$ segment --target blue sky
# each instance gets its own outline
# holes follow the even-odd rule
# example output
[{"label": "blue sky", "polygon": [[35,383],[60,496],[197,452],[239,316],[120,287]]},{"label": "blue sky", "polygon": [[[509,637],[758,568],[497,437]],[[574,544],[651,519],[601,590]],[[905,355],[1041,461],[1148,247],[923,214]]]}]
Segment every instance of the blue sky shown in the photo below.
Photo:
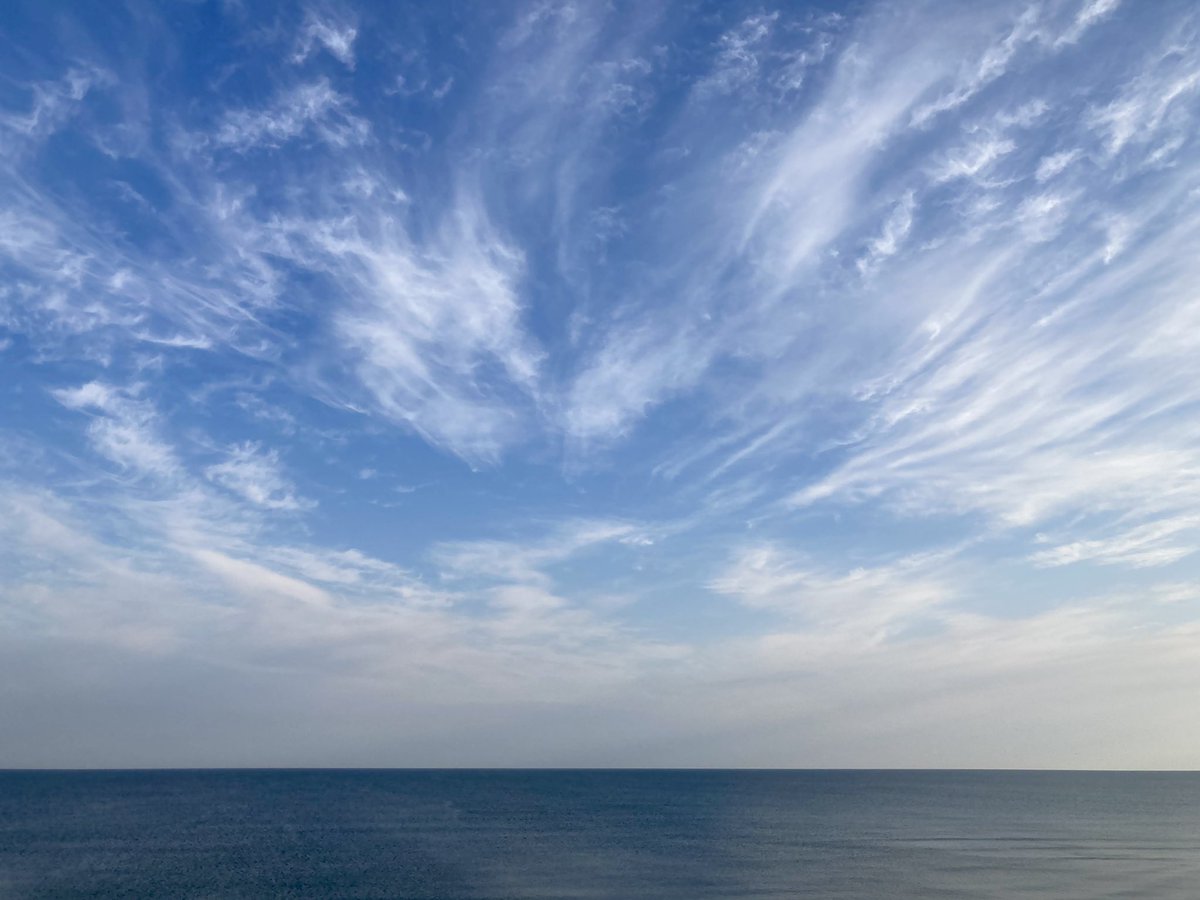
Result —
[{"label": "blue sky", "polygon": [[1191,2],[885,3],[578,3],[517,4],[5,3],[0,19],[0,765],[627,765],[1195,767],[1200,751],[1200,257],[1200,16]]}]

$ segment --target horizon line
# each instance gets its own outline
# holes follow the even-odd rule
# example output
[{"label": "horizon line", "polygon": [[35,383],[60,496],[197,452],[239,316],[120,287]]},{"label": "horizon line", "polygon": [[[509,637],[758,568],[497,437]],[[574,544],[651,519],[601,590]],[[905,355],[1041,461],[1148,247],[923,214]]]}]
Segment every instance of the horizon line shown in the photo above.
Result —
[{"label": "horizon line", "polygon": [[611,772],[788,773],[993,773],[1134,774],[1200,774],[1200,769],[1019,767],[866,767],[847,767],[667,766],[163,766],[131,767],[0,767],[0,775],[27,773],[65,774],[76,773],[176,773],[199,772],[503,772]]}]

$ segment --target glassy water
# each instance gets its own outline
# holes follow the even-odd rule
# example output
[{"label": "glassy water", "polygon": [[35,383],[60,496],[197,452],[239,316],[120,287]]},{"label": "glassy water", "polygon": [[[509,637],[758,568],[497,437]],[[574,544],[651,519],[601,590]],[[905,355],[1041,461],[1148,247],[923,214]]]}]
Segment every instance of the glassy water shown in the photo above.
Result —
[{"label": "glassy water", "polygon": [[802,771],[340,771],[233,771],[0,773],[0,897],[121,897],[691,898],[1060,898],[1200,898],[1200,774]]}]

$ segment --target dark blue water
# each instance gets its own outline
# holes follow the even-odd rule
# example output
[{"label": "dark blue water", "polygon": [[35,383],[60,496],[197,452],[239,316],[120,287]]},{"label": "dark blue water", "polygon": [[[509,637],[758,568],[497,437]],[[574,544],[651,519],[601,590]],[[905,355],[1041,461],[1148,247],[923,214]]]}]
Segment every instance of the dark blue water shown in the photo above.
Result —
[{"label": "dark blue water", "polygon": [[943,772],[491,771],[342,771],[0,773],[0,897],[408,897],[412,898],[635,897],[991,898],[1200,898],[1200,774]]}]

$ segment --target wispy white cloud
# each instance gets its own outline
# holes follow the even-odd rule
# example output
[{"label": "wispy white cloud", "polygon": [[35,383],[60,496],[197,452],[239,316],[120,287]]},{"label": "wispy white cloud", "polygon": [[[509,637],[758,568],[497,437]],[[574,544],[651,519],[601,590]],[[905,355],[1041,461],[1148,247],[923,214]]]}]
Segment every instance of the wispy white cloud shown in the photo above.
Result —
[{"label": "wispy white cloud", "polygon": [[1043,157],[1038,164],[1035,177],[1038,182],[1045,182],[1060,174],[1081,157],[1081,150],[1075,149],[1062,151]]},{"label": "wispy white cloud", "polygon": [[1138,526],[1112,537],[1076,541],[1037,552],[1030,557],[1036,566],[1055,567],[1090,560],[1109,565],[1128,565],[1136,567],[1149,567],[1167,565],[1193,553],[1200,547],[1179,543],[1175,540],[1181,533],[1193,531],[1200,527],[1200,518],[1185,515],[1162,519]]},{"label": "wispy white cloud", "polygon": [[[1171,47],[1159,56],[1147,70],[1132,78],[1121,93],[1107,104],[1094,106],[1087,121],[1092,129],[1103,136],[1109,156],[1119,154],[1128,147],[1144,148],[1151,143],[1157,150],[1172,145],[1176,137],[1187,133],[1194,122],[1194,113],[1188,109],[1188,101],[1200,87],[1200,49],[1194,38]],[[1181,141],[1171,152],[1182,146]]]},{"label": "wispy white cloud", "polygon": [[270,596],[275,595],[287,600],[293,600],[316,607],[329,607],[333,601],[330,595],[320,588],[309,583],[278,572],[259,563],[231,557],[216,551],[200,548],[191,549],[191,555],[205,568],[216,574],[224,582],[245,594],[257,596]]},{"label": "wispy white cloud", "polygon": [[1026,237],[1035,242],[1042,242],[1050,240],[1057,235],[1069,216],[1070,198],[1060,193],[1048,191],[1043,193],[1029,196],[1022,200],[1016,211],[1016,217]]},{"label": "wispy white cloud", "polygon": [[932,177],[935,182],[947,182],[962,178],[973,178],[984,173],[998,160],[1014,151],[1017,145],[1013,140],[1004,138],[986,138],[950,154],[945,159],[933,172]]},{"label": "wispy white cloud", "polygon": [[868,272],[881,261],[896,254],[901,244],[907,236],[912,226],[916,204],[914,192],[908,191],[894,207],[884,223],[881,233],[868,243],[866,255],[859,259],[857,265],[861,272]]},{"label": "wispy white cloud", "polygon": [[94,89],[111,86],[114,77],[103,69],[86,66],[77,66],[70,69],[61,79],[31,83],[26,87],[31,97],[28,111],[20,112],[0,110],[0,128],[25,141],[40,141],[61,127],[80,109],[82,100]]},{"label": "wispy white cloud", "polygon": [[348,68],[353,69],[355,65],[354,45],[358,34],[357,27],[352,21],[323,16],[311,8],[306,14],[304,24],[297,39],[296,50],[292,57],[293,62],[301,63],[307,60],[317,48],[322,47]]},{"label": "wispy white cloud", "polygon": [[988,46],[974,63],[965,67],[952,88],[934,100],[917,107],[912,116],[912,124],[919,127],[926,126],[940,115],[960,108],[975,98],[981,91],[1007,74],[1018,55],[1027,45],[1043,52],[1053,53],[1078,42],[1085,32],[1101,23],[1117,8],[1121,0],[1084,0],[1069,25],[1055,35],[1056,27],[1043,5],[1034,3],[1026,5],[1016,14],[1003,37]]},{"label": "wispy white cloud", "polygon": [[96,382],[90,382],[75,388],[52,391],[55,398],[69,409],[94,413],[94,417],[88,426],[88,436],[95,450],[124,469],[138,475],[167,476],[179,471],[179,463],[171,446],[161,439],[153,407],[135,393]]},{"label": "wispy white cloud", "polygon": [[[135,544],[119,548],[91,534],[77,510],[59,502],[2,492],[4,552],[19,550],[28,579],[6,584],[6,616],[17,614],[56,635],[86,636],[91,645],[105,645],[140,654],[201,653],[208,661],[255,670],[267,660],[284,670],[351,678],[360,690],[377,691],[400,679],[408,691],[418,684],[448,710],[485,699],[508,704],[581,699],[629,682],[648,668],[679,657],[682,649],[646,638],[531,583],[487,580],[469,591],[434,590],[400,568],[360,553],[272,544],[225,532],[137,531]],[[27,570],[29,560],[53,560],[58,576]],[[129,524],[152,528],[155,520],[146,520]]]},{"label": "wispy white cloud", "polygon": [[310,507],[315,504],[297,497],[294,486],[282,473],[278,452],[274,450],[264,450],[258,445],[248,442],[232,446],[224,460],[205,469],[205,476],[211,481],[241,496],[257,506],[274,510],[296,510]]},{"label": "wispy white cloud", "polygon": [[324,141],[336,147],[347,147],[364,143],[370,137],[370,125],[366,120],[350,112],[350,100],[333,88],[328,79],[319,79],[312,82],[301,84],[280,94],[269,107],[258,109],[234,109],[225,113],[213,132],[212,141],[215,146],[243,151],[259,148],[275,148],[310,131]]},{"label": "wispy white cloud", "polygon": [[988,47],[974,65],[969,67],[952,89],[933,101],[919,106],[912,114],[912,124],[921,127],[940,114],[956,109],[970,100],[984,87],[1004,75],[1013,59],[1023,45],[1042,37],[1039,7],[1035,5],[1028,5],[1016,18],[1003,38]]},{"label": "wispy white cloud", "polygon": [[[1170,348],[1147,349],[1141,336],[1162,316],[1190,306],[1181,287],[1191,277],[1190,268],[1177,254],[1191,231],[1185,226],[1160,236],[1160,251],[1112,260],[1113,271],[1072,287],[1075,315],[1043,320],[1035,309],[1014,305],[1006,316],[988,312],[989,328],[980,331],[974,318],[969,330],[937,333],[930,348],[928,338],[910,378],[891,387],[877,426],[838,471],[795,494],[793,502],[806,503],[841,493],[863,497],[890,494],[901,503],[927,509],[983,509],[1010,525],[1034,524],[1059,516],[1085,512],[1153,516],[1180,509],[1195,495],[1196,445],[1192,434],[1154,412],[1196,402],[1188,379],[1163,374]],[[1143,305],[1135,309],[1114,302],[1114,296],[1152,271],[1163,273],[1153,288],[1142,287]],[[1088,263],[1095,268],[1111,258],[1101,245]],[[1004,289],[993,273],[987,296],[1002,297]],[[1089,304],[1086,316],[1078,304]]]},{"label": "wispy white cloud", "polygon": [[709,583],[713,590],[733,597],[746,606],[774,611],[807,622],[811,629],[839,631],[850,629],[870,640],[880,640],[911,625],[933,609],[955,598],[959,591],[946,573],[946,558],[919,556],[897,560],[889,564],[838,572],[814,565],[771,544],[744,549],[721,575]]},{"label": "wispy white cloud", "polygon": [[1070,26],[1054,40],[1055,47],[1077,43],[1086,31],[1101,22],[1113,13],[1120,6],[1121,0],[1084,0]]},{"label": "wispy white cloud", "polygon": [[[629,434],[636,423],[659,403],[694,388],[717,361],[727,356],[776,356],[793,335],[778,323],[780,301],[859,220],[859,195],[868,172],[879,160],[890,137],[905,126],[905,113],[938,76],[937,67],[911,64],[917,56],[928,57],[943,35],[912,35],[912,46],[884,40],[888,25],[884,16],[862,27],[862,51],[839,58],[814,109],[771,134],[753,136],[753,167],[730,183],[725,145],[700,157],[689,201],[664,208],[679,215],[670,225],[683,256],[663,271],[674,278],[644,301],[644,310],[631,301],[606,340],[588,351],[568,393],[563,422],[571,439],[596,446]],[[699,118],[686,123],[689,138],[702,142],[708,125]],[[710,204],[726,213],[697,229],[697,215]],[[664,294],[680,301],[664,306],[656,299]]]},{"label": "wispy white cloud", "polygon": [[697,82],[695,88],[699,95],[714,94],[725,95],[736,92],[758,77],[760,66],[759,56],[779,16],[779,12],[756,14],[747,18],[734,28],[722,34],[717,43],[718,48],[711,72]]},{"label": "wispy white cloud", "polygon": [[635,422],[666,395],[694,384],[708,365],[711,350],[687,330],[670,336],[655,330],[637,328],[614,334],[576,379],[567,396],[563,426],[575,445],[586,449],[590,442],[608,442],[628,434]]},{"label": "wispy white cloud", "polygon": [[[525,330],[519,286],[523,273],[523,257],[493,228],[477,199],[465,193],[428,244],[418,246],[390,216],[370,222],[327,223],[318,231],[297,230],[297,238],[307,237],[316,256],[308,263],[331,274],[351,295],[349,304],[334,316],[334,328],[373,404],[385,417],[407,423],[430,440],[474,463],[494,461],[505,447],[519,438],[524,407],[537,395],[540,352]],[[480,372],[488,372],[488,385],[480,379]]]},{"label": "wispy white cloud", "polygon": [[524,543],[490,540],[445,543],[435,548],[435,557],[444,577],[451,579],[486,577],[508,582],[547,587],[552,583],[546,568],[562,562],[581,552],[608,544],[614,544],[637,548],[650,546],[654,543],[653,530],[629,522],[598,520],[580,520],[564,523],[542,539]]}]

